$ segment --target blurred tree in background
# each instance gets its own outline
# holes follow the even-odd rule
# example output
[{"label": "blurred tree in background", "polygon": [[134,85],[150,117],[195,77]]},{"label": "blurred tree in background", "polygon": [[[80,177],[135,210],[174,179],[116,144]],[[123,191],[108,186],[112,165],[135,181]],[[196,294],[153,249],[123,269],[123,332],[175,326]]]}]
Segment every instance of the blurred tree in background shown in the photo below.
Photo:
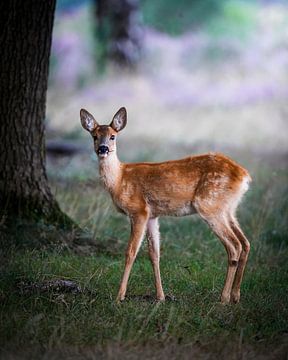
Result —
[{"label": "blurred tree in background", "polygon": [[160,31],[174,35],[178,35],[187,31],[196,29],[221,14],[228,0],[159,0],[155,1],[147,0],[57,0],[57,10],[65,12],[88,5],[90,9],[92,21],[94,22],[96,55],[99,72],[103,71],[108,60],[123,67],[131,68],[135,68],[141,58],[143,45],[143,26],[148,26]]},{"label": "blurred tree in background", "polygon": [[118,65],[132,68],[136,66],[140,58],[141,50],[141,31],[139,5],[139,0],[95,0],[96,16],[97,28],[96,32],[98,43],[98,61],[102,69],[107,59],[111,60]]},{"label": "blurred tree in background", "polygon": [[228,0],[160,0],[155,1],[145,0],[93,0],[96,6],[98,53],[98,61],[102,69],[108,59],[122,66],[135,67],[140,59],[141,55],[141,46],[142,34],[141,27],[142,17],[146,25],[151,26],[158,30],[177,35],[200,25],[219,14],[223,8],[224,3]]}]

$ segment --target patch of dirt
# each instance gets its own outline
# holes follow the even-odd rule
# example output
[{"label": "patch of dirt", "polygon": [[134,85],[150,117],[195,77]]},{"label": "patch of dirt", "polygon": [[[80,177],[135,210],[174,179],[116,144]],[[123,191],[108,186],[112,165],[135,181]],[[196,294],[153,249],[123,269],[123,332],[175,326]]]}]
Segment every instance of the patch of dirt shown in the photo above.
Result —
[{"label": "patch of dirt", "polygon": [[37,292],[41,292],[41,293],[45,292],[64,293],[68,293],[77,294],[86,292],[75,282],[70,280],[62,279],[54,279],[52,280],[46,280],[39,282],[26,281],[22,281],[17,284],[18,289],[20,294],[25,294],[25,295]]}]

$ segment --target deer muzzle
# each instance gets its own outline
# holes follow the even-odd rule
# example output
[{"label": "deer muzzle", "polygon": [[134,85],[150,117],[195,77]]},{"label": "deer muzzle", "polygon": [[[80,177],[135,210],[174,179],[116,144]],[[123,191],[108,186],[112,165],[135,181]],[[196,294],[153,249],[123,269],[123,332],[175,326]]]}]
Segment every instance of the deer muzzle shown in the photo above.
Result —
[{"label": "deer muzzle", "polygon": [[99,147],[97,151],[97,154],[100,155],[107,155],[109,153],[109,149],[108,146],[102,145],[100,146]]}]

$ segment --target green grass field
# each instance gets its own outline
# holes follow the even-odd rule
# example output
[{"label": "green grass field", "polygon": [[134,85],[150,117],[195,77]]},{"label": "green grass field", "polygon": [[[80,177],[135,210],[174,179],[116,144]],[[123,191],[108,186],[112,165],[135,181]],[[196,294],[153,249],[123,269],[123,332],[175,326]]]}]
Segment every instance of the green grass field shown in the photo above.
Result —
[{"label": "green grass field", "polygon": [[[239,217],[244,230],[251,241],[252,248],[242,288],[241,304],[224,306],[218,303],[226,270],[226,254],[224,248],[203,222],[196,217],[166,218],[161,219],[162,247],[161,267],[164,289],[168,300],[164,303],[155,302],[152,271],[145,242],[134,265],[129,283],[127,300],[117,306],[115,299],[124,263],[124,253],[129,231],[129,224],[126,218],[114,210],[110,200],[98,183],[88,181],[51,179],[57,197],[63,209],[82,225],[92,231],[97,243],[95,250],[85,254],[77,254],[57,246],[38,249],[18,247],[2,251],[0,292],[1,310],[1,345],[3,349],[3,360],[12,348],[15,357],[39,358],[40,353],[62,358],[64,353],[81,357],[88,354],[93,359],[99,356],[114,358],[121,355],[125,358],[164,358],[173,353],[175,358],[190,358],[191,353],[200,358],[218,357],[233,359],[263,356],[279,358],[285,355],[288,325],[287,292],[288,277],[287,194],[287,173],[277,159],[260,167],[258,160],[249,162],[254,181],[251,189],[240,206]],[[35,283],[55,279],[67,279],[75,281],[83,289],[82,293],[68,293],[54,290],[44,291],[21,291],[21,283]]]}]

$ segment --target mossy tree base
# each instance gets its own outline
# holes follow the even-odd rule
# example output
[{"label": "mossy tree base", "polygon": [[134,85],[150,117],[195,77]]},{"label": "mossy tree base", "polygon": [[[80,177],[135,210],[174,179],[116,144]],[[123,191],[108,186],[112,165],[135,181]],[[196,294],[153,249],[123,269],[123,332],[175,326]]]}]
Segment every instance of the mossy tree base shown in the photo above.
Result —
[{"label": "mossy tree base", "polygon": [[[58,249],[71,249],[78,252],[82,250],[86,251],[85,247],[95,246],[92,236],[89,232],[83,229],[67,215],[61,211],[57,202],[52,198],[50,202],[43,207],[43,203],[38,207],[34,205],[29,207],[27,200],[23,209],[11,207],[4,212],[2,211],[0,215],[0,245],[1,249],[6,249],[11,247],[22,248],[45,248],[53,246]],[[22,205],[25,203],[22,201]]]}]

